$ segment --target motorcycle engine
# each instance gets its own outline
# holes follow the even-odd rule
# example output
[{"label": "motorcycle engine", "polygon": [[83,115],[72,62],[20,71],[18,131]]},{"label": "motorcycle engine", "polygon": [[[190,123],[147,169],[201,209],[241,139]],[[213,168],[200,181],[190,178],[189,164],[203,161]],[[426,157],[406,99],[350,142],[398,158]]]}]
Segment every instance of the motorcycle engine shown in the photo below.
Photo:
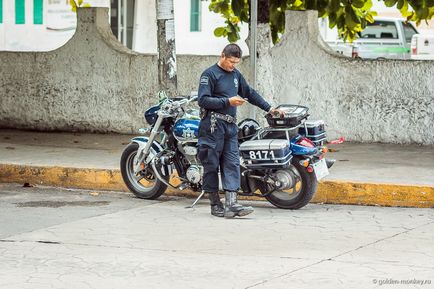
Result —
[{"label": "motorcycle engine", "polygon": [[179,150],[183,153],[186,159],[190,165],[187,170],[186,173],[186,179],[193,184],[198,184],[201,182],[202,178],[203,168],[200,164],[196,156],[197,154],[197,148],[195,143],[190,143],[192,144],[186,143],[188,144],[180,145],[178,146]]},{"label": "motorcycle engine", "polygon": [[194,184],[198,184],[201,181],[202,177],[202,166],[192,165],[187,169],[186,176],[188,180],[189,181]]}]

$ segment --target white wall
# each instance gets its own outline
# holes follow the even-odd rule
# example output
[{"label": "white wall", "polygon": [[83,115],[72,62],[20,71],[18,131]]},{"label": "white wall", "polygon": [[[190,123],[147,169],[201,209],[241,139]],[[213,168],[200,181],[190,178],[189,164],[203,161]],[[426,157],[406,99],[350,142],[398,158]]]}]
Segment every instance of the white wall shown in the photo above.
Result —
[{"label": "white wall", "polygon": [[157,28],[156,21],[156,9],[154,0],[143,0],[141,1],[136,1],[135,13],[134,18],[135,24],[134,28],[133,45],[132,50],[143,53],[157,53],[157,36],[156,32]]},{"label": "white wall", "polygon": [[[6,73],[0,73],[0,127],[8,127],[46,130],[87,131],[136,133],[144,124],[143,115],[144,109],[158,102],[158,64],[156,55],[134,53],[122,46],[113,35],[109,26],[107,8],[79,9],[80,20],[77,31],[67,44],[54,52],[0,52],[1,71]],[[216,61],[216,56],[191,56],[177,55],[178,89],[181,95],[188,95],[197,89],[201,72]],[[243,71],[246,64],[242,63],[239,68]]]},{"label": "white wall", "polygon": [[[80,20],[77,33],[67,44],[57,51],[45,53],[13,52],[0,52],[1,67],[8,73],[0,73],[0,126],[7,127],[46,130],[88,131],[132,133],[143,126],[143,109],[157,102],[156,95],[158,89],[157,56],[134,53],[120,45],[111,33],[108,23],[107,9],[80,9]],[[313,119],[324,119],[330,139],[344,136],[349,141],[434,144],[434,66],[432,61],[362,60],[340,57],[323,47],[319,40],[316,12],[311,11],[301,12],[287,12],[286,32],[280,43],[271,49],[271,65],[259,67],[272,72],[270,77],[275,92],[274,97],[278,103],[302,104],[308,106]],[[188,56],[178,55],[178,91],[185,95],[197,89],[200,73],[216,60],[216,56]],[[246,76],[249,67],[248,57],[239,67]],[[262,84],[270,79],[258,78]],[[81,53],[86,48],[89,53]]]},{"label": "white wall", "polygon": [[[0,24],[0,51],[48,51],[53,50],[63,45],[71,38],[75,31],[76,21],[76,15],[65,0],[44,0],[44,20],[42,25],[33,25],[33,0],[26,0],[26,24],[20,25],[15,24],[15,0],[3,1],[3,24]],[[209,1],[201,1],[201,32],[190,32],[190,0],[174,0],[176,37],[177,41],[176,48],[178,54],[211,55],[218,55],[228,42],[226,38],[216,38],[213,33],[215,28],[224,24],[224,19],[218,15],[208,10]],[[133,50],[143,53],[157,53],[157,48],[155,14],[155,0],[136,0],[135,27],[136,31],[133,43]],[[399,11],[395,8],[385,7],[384,3],[373,0],[373,9],[381,16],[401,17]],[[248,33],[248,28],[245,24],[241,30],[241,39],[238,43],[242,48],[245,55],[248,55],[248,50],[244,40]],[[84,2],[94,7],[109,7],[110,0],[88,0]],[[417,29],[422,33],[434,33],[434,24],[430,20],[428,25],[422,23]],[[320,27],[322,36],[325,29]]]},{"label": "white wall", "polygon": [[368,142],[405,143],[434,144],[434,67],[432,61],[372,60],[365,60],[343,57],[327,49],[319,37],[317,15],[315,11],[298,12],[298,11],[287,12],[285,33],[280,43],[271,49],[273,67],[275,97],[282,103],[290,103],[308,106],[312,119],[323,119],[326,124],[327,135],[331,140],[343,136],[349,141]]},{"label": "white wall", "polygon": [[[4,9],[3,24],[0,24],[0,51],[50,51],[62,46],[74,35],[76,24],[76,15],[65,0],[44,0],[44,19],[42,25],[33,25],[33,0],[26,0],[26,24],[15,25],[15,0],[3,1]],[[201,17],[202,23],[200,32],[190,32],[190,0],[174,0],[176,43],[177,54],[218,55],[228,42],[226,38],[216,38],[213,33],[215,28],[224,24],[224,19],[208,9],[210,1],[201,1]],[[155,0],[136,0],[135,35],[133,39],[133,50],[142,53],[156,53],[157,49],[155,5]],[[84,3],[88,3],[93,7],[110,7],[110,0],[88,0]],[[244,54],[248,56],[248,48],[243,39],[237,43],[242,47]],[[246,38],[248,33],[247,24],[241,30],[242,39]]]},{"label": "white wall", "polygon": [[[176,43],[176,50],[178,54],[211,55],[219,55],[225,45],[229,43],[226,38],[216,38],[213,33],[215,28],[224,24],[224,20],[221,16],[209,11],[208,7],[210,3],[209,1],[201,1],[201,32],[190,32],[190,14],[191,4],[189,0],[174,0],[174,4]],[[133,50],[142,53],[157,53],[156,23],[155,0],[146,0],[144,1],[136,2],[135,34]],[[244,40],[247,36],[248,32],[248,28],[245,24],[241,29],[241,39],[238,43],[243,50],[245,55],[248,55],[248,48]]]},{"label": "white wall", "polygon": [[[177,53],[182,54],[209,55],[219,55],[225,45],[229,43],[227,39],[220,37],[218,38],[214,36],[214,29],[219,26],[223,26],[225,20],[219,15],[213,12],[210,12],[208,8],[210,1],[201,1],[201,32],[190,32],[190,1],[186,0],[175,0],[176,39],[177,39],[176,45]],[[237,42],[241,47],[245,55],[248,55],[248,49],[244,40],[248,35],[248,26],[244,25],[241,29],[241,40]]]},{"label": "white wall", "polygon": [[[50,51],[62,46],[72,37],[75,31],[76,23],[76,14],[71,10],[71,6],[64,0],[44,0],[43,5],[43,24],[37,25],[33,24],[33,0],[25,0],[25,24],[15,24],[15,0],[3,1],[3,22],[0,26],[0,51]],[[89,0],[83,2],[90,4],[95,7],[108,7],[109,0]]]}]

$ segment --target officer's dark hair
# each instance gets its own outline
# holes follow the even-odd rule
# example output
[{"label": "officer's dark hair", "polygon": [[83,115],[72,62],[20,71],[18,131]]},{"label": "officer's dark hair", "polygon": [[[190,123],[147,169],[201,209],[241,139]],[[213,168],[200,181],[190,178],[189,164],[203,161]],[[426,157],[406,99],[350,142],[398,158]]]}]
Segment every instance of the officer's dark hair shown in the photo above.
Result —
[{"label": "officer's dark hair", "polygon": [[240,47],[236,44],[229,44],[223,49],[222,54],[226,57],[232,57],[241,58],[242,56],[242,51]]}]

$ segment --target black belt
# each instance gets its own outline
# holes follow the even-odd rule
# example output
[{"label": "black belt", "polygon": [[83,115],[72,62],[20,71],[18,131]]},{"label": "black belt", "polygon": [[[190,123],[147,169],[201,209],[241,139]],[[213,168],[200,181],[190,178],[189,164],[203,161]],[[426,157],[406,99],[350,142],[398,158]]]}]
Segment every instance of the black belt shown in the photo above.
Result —
[{"label": "black belt", "polygon": [[237,123],[237,121],[236,117],[233,117],[229,115],[219,113],[212,111],[210,112],[211,116],[212,119],[213,115],[215,118],[221,119],[229,123]]},{"label": "black belt", "polygon": [[232,116],[211,111],[210,114],[211,125],[210,128],[211,129],[211,133],[214,133],[215,128],[217,119],[221,119],[229,123],[233,123],[236,124],[237,122],[237,121],[236,117],[232,117]]}]

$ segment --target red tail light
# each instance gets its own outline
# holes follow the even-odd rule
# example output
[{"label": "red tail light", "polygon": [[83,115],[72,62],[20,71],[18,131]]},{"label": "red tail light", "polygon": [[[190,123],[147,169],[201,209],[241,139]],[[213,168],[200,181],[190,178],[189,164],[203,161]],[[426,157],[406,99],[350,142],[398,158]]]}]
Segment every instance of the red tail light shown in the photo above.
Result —
[{"label": "red tail light", "polygon": [[297,141],[297,144],[301,145],[301,146],[313,148],[315,147],[315,144],[309,139],[305,137],[301,137],[303,138],[299,138],[301,139]]},{"label": "red tail light", "polygon": [[358,53],[358,48],[353,46],[352,49],[352,58],[357,58],[359,56]]},{"label": "red tail light", "polygon": [[411,43],[411,51],[412,55],[417,55],[417,47],[418,39],[416,34],[413,38],[412,36]]}]

